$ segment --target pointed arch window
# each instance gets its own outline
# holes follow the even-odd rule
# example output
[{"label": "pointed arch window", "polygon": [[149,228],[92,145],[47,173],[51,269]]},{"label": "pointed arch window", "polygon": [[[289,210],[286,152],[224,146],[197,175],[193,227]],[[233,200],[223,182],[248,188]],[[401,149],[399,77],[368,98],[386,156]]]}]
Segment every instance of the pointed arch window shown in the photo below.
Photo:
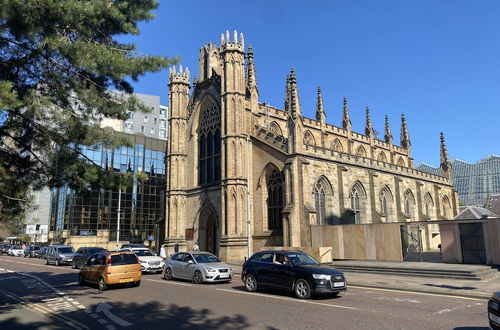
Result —
[{"label": "pointed arch window", "polygon": [[357,150],[356,155],[362,157],[367,157],[367,154],[365,148],[363,146],[359,146],[359,148]]},{"label": "pointed arch window", "polygon": [[405,191],[404,198],[404,212],[407,218],[411,220],[415,220],[415,199],[413,194],[409,189]]},{"label": "pointed arch window", "polygon": [[322,225],[329,224],[328,219],[331,215],[331,208],[332,194],[333,196],[331,185],[325,177],[321,177],[314,186],[312,194],[315,205],[316,213],[317,224]]},{"label": "pointed arch window", "polygon": [[269,131],[273,133],[275,136],[279,136],[282,137],[283,135],[282,131],[279,125],[279,124],[274,121],[270,123],[269,130]]},{"label": "pointed arch window", "polygon": [[281,174],[278,170],[274,169],[268,179],[267,185],[268,189],[268,230],[282,229],[282,220],[281,215],[283,208],[284,203],[283,192],[283,179]]},{"label": "pointed arch window", "polygon": [[214,102],[210,102],[204,109],[200,121],[198,143],[199,141],[199,184],[201,185],[220,181],[221,171],[221,154],[220,121],[220,114],[219,109]]},{"label": "pointed arch window", "polygon": [[364,199],[366,198],[366,194],[364,188],[358,180],[353,186],[351,190],[349,198],[350,198],[351,208],[354,214],[354,223],[357,224],[361,223],[365,220],[366,214]]},{"label": "pointed arch window", "polygon": [[379,154],[378,159],[378,161],[385,162],[387,162],[387,158],[384,152],[381,151]]},{"label": "pointed arch window", "polygon": [[388,222],[392,220],[393,212],[392,213],[393,198],[392,193],[389,188],[388,186],[384,186],[381,191],[380,194],[380,200],[381,214],[385,219]]},{"label": "pointed arch window", "polygon": [[401,157],[399,157],[397,164],[399,166],[405,167],[406,166],[405,163],[404,159]]},{"label": "pointed arch window", "polygon": [[432,212],[434,207],[434,203],[430,193],[426,193],[424,197],[424,200],[425,214],[429,220],[433,215]]},{"label": "pointed arch window", "polygon": [[332,142],[331,147],[331,149],[338,152],[343,152],[343,148],[341,142],[337,139],[336,139]]},{"label": "pointed arch window", "polygon": [[303,143],[306,145],[315,146],[316,146],[315,140],[311,132],[310,131],[306,131],[304,135]]},{"label": "pointed arch window", "polygon": [[443,217],[446,219],[451,216],[451,204],[447,196],[444,196],[442,200],[443,210]]}]

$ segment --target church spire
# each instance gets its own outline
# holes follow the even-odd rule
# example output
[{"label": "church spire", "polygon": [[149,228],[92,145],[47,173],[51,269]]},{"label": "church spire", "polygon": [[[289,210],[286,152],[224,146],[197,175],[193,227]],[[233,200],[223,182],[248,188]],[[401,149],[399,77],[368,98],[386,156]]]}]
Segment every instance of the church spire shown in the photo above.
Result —
[{"label": "church spire", "polygon": [[293,119],[301,115],[301,110],[297,86],[296,81],[296,77],[295,70],[292,68],[289,75],[287,77],[287,84],[285,102],[285,110],[289,112]]},{"label": "church spire", "polygon": [[448,153],[443,132],[441,132],[440,135],[440,167],[442,176],[449,178],[451,180],[452,176],[451,175],[451,163],[449,159]]},{"label": "church spire", "polygon": [[389,122],[389,118],[387,114],[385,116],[385,125],[384,130],[385,132],[384,139],[386,143],[392,144],[393,138]]},{"label": "church spire", "polygon": [[401,147],[405,149],[410,149],[411,143],[409,136],[408,129],[404,113],[402,113],[401,120],[400,142]]},{"label": "church spire", "polygon": [[325,123],[326,115],[324,109],[322,94],[321,89],[318,85],[317,95],[316,112],[316,120],[317,120],[324,124]]},{"label": "church spire", "polygon": [[352,125],[349,114],[348,110],[348,106],[346,97],[344,97],[343,104],[343,117],[342,124],[343,128],[350,131],[352,127]]},{"label": "church spire", "polygon": [[373,138],[375,134],[372,124],[369,107],[367,105],[366,107],[366,118],[365,131],[365,135],[371,138]]},{"label": "church spire", "polygon": [[254,87],[258,93],[258,87],[256,73],[255,67],[253,59],[253,50],[252,46],[249,46],[247,52],[247,60],[246,75],[246,79],[247,87],[251,92]]}]

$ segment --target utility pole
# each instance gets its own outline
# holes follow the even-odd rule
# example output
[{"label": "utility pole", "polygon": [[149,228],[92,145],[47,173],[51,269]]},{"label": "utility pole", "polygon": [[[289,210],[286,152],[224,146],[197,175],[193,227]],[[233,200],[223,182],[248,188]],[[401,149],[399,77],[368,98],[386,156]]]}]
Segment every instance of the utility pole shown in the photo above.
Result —
[{"label": "utility pole", "polygon": [[119,248],[120,230],[120,224],[121,206],[121,183],[119,186],[119,191],[118,206],[117,213],[118,211],[117,218],[117,227],[116,244],[116,249],[118,252]]}]

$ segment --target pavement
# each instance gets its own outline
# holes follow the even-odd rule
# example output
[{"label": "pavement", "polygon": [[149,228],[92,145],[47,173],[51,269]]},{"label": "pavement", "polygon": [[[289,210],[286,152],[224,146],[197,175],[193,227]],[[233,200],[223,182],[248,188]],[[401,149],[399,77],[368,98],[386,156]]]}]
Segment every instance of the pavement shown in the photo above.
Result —
[{"label": "pavement", "polygon": [[[492,278],[480,280],[464,280],[445,278],[439,278],[399,275],[377,274],[368,273],[350,272],[344,271],[349,287],[359,287],[384,289],[452,296],[485,299],[491,298],[494,292],[500,291],[500,274]],[[415,263],[366,261],[366,264],[386,265],[388,267],[415,267]],[[459,265],[441,264],[434,264],[433,267],[446,269],[455,268]],[[239,276],[243,266],[239,264],[231,264],[234,273]],[[475,267],[472,265],[461,265],[465,269]],[[359,265],[365,262],[358,262]]]}]

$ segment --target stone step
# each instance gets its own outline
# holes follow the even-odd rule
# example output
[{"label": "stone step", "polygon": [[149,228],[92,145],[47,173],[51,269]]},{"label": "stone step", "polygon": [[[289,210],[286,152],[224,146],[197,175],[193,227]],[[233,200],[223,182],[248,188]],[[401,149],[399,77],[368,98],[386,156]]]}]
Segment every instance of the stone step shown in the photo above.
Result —
[{"label": "stone step", "polygon": [[440,269],[397,267],[383,267],[354,265],[337,265],[333,262],[332,266],[340,271],[347,272],[382,274],[392,275],[413,276],[439,278],[446,278],[470,280],[484,280],[499,276],[498,270],[486,266],[483,268],[476,268],[472,270],[466,269]]}]

